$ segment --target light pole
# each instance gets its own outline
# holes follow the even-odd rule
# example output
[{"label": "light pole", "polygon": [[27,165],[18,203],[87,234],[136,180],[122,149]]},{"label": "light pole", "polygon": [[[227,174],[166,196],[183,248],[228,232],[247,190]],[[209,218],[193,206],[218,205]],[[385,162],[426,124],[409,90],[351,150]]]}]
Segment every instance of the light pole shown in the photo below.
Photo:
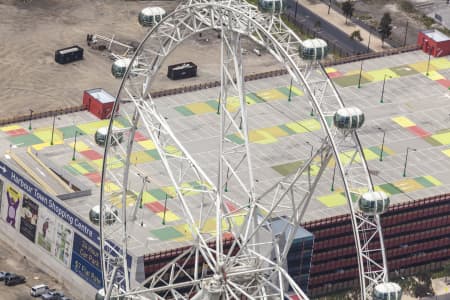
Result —
[{"label": "light pole", "polygon": [[[56,114],[54,114],[53,117],[52,129],[51,138],[50,145],[53,145],[54,143],[54,134],[55,126]],[[59,117],[58,119],[60,119]]]},{"label": "light pole", "polygon": [[336,166],[337,162],[335,162],[335,164],[333,172],[331,187],[331,191],[334,191],[335,173],[336,171]]},{"label": "light pole", "polygon": [[429,76],[430,58],[431,60],[431,49],[428,49],[428,60],[427,65],[426,76]]},{"label": "light pole", "polygon": [[370,47],[371,35],[371,30],[369,30],[369,35],[367,49],[367,53],[371,52],[370,51]]},{"label": "light pole", "polygon": [[408,154],[411,149],[411,151],[415,151],[418,149],[408,147],[407,146],[405,159],[403,173],[403,177],[406,177],[406,171],[408,158]]},{"label": "light pole", "polygon": [[[385,74],[384,73],[384,78],[382,87],[382,91],[381,96],[380,103],[383,103],[384,101],[384,97],[385,85],[386,79],[388,76],[389,75]],[[390,79],[391,77],[392,79],[392,76],[389,76]]]},{"label": "light pole", "polygon": [[73,150],[73,154],[72,158],[73,162],[75,159],[76,147],[77,139],[77,135],[79,135],[77,134],[82,135],[82,133],[78,131],[75,131],[74,143]]},{"label": "light pole", "polygon": [[311,147],[310,156],[311,159],[313,155],[314,146],[308,141],[304,142]]},{"label": "light pole", "polygon": [[292,83],[293,79],[291,77],[290,84],[289,93],[288,98],[288,102],[292,101],[291,100],[292,87]]},{"label": "light pole", "polygon": [[361,60],[360,71],[359,73],[358,86],[356,87],[360,88],[361,86],[361,79],[362,75],[363,63],[364,60]]},{"label": "light pole", "polygon": [[381,145],[381,149],[379,157],[379,161],[382,161],[383,159],[384,144],[385,140],[386,131],[384,130],[380,127],[377,128],[377,129],[383,132],[382,143]]},{"label": "light pole", "polygon": [[407,46],[406,45],[407,39],[408,26],[409,24],[407,19],[406,24],[405,35],[403,47]]},{"label": "light pole", "polygon": [[331,0],[329,0],[328,11],[328,16],[330,14],[331,4]]},{"label": "light pole", "polygon": [[29,109],[30,113],[29,121],[29,125],[28,129],[31,130],[32,128],[32,122],[31,124],[32,120],[32,115],[34,111],[31,109]]}]

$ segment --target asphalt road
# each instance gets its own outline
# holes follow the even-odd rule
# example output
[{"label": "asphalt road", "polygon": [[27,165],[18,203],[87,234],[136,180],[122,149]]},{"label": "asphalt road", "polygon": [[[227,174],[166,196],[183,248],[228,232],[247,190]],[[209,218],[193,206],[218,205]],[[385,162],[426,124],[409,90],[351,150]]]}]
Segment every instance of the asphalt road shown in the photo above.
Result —
[{"label": "asphalt road", "polygon": [[[329,43],[329,47],[333,50],[333,43],[336,48],[341,50],[342,54],[353,55],[351,54],[366,53],[367,51],[367,45],[364,45],[359,42],[349,38],[349,36],[338,28],[328,22],[323,18],[315,14],[311,11],[294,0],[286,0],[286,15],[293,21],[301,27],[303,31],[316,32],[318,37],[324,39]],[[319,20],[320,24],[320,28],[315,28],[315,26]]]}]

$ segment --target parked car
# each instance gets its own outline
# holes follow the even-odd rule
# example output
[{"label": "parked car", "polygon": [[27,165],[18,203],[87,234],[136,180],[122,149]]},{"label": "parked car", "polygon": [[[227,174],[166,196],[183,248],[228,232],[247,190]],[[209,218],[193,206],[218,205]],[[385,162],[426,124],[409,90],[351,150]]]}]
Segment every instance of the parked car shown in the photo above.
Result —
[{"label": "parked car", "polygon": [[64,297],[64,293],[61,291],[49,291],[41,296],[41,299],[46,300],[60,300]]},{"label": "parked car", "polygon": [[12,273],[0,271],[0,281],[4,281],[5,277],[6,277],[12,274]]},{"label": "parked car", "polygon": [[24,276],[15,274],[11,274],[10,276],[5,277],[5,285],[10,286],[12,286],[24,283],[26,282],[26,278]]},{"label": "parked car", "polygon": [[31,296],[36,297],[40,296],[50,291],[48,285],[44,284],[40,284],[32,287],[30,293]]}]

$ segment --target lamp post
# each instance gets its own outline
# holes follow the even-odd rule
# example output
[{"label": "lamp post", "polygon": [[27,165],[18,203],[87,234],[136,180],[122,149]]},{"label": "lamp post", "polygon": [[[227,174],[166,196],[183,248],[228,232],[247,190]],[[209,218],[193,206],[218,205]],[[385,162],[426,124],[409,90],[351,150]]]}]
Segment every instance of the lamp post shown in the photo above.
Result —
[{"label": "lamp post", "polygon": [[331,187],[331,191],[334,191],[335,173],[336,171],[336,167],[337,161],[334,166],[332,180]]},{"label": "lamp post", "polygon": [[[53,145],[54,143],[54,134],[55,126],[56,114],[54,114],[53,117],[52,129],[51,138],[50,145]],[[60,119],[59,117],[58,119]]]},{"label": "lamp post", "polygon": [[29,125],[28,129],[31,130],[32,128],[32,122],[31,124],[32,120],[32,115],[34,111],[31,109],[29,109],[30,113],[29,121]]},{"label": "lamp post", "polygon": [[382,161],[383,159],[384,144],[385,140],[386,131],[384,130],[380,127],[377,128],[377,129],[383,132],[382,143],[381,145],[381,149],[379,157],[379,161]]},{"label": "lamp post", "polygon": [[361,86],[362,68],[363,70],[363,60],[361,60],[360,71],[359,73],[358,86],[356,87],[360,88]]},{"label": "lamp post", "polygon": [[308,141],[304,142],[311,147],[310,155],[310,159],[313,155],[314,146]]},{"label": "lamp post", "polygon": [[415,151],[418,149],[408,147],[407,146],[405,159],[403,173],[403,177],[406,177],[406,170],[407,166],[408,156],[410,149],[411,151]]},{"label": "lamp post", "polygon": [[[383,103],[384,101],[384,97],[385,85],[386,79],[388,76],[389,75],[385,74],[384,73],[384,78],[382,87],[382,91],[381,96],[380,103]],[[391,77],[392,79],[392,76],[389,76],[390,79]]]},{"label": "lamp post", "polygon": [[80,135],[82,135],[82,133],[78,131],[75,131],[74,143],[73,150],[73,154],[72,158],[73,162],[75,159],[76,149],[77,137],[78,133]]},{"label": "lamp post", "polygon": [[369,35],[367,49],[367,53],[371,52],[370,51],[370,47],[371,35],[371,30],[369,30]]},{"label": "lamp post", "polygon": [[291,100],[292,88],[292,83],[293,79],[291,77],[290,84],[289,93],[288,98],[288,102],[292,101]]},{"label": "lamp post", "polygon": [[406,45],[407,39],[408,27],[409,24],[407,19],[406,23],[405,36],[403,46],[404,48]]},{"label": "lamp post", "polygon": [[430,58],[431,60],[431,49],[428,49],[428,60],[427,65],[426,76],[429,76]]},{"label": "lamp post", "polygon": [[328,16],[330,14],[331,4],[331,0],[329,0],[328,11]]}]

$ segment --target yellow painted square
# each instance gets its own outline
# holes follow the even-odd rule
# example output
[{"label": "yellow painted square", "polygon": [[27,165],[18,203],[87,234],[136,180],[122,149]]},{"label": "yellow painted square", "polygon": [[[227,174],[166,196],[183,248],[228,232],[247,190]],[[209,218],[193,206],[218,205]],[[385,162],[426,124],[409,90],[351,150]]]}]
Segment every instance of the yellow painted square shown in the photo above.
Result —
[{"label": "yellow painted square", "polygon": [[88,171],[77,163],[75,162],[71,163],[70,162],[70,166],[80,173],[80,174],[84,175],[89,173]]},{"label": "yellow painted square", "polygon": [[276,143],[277,141],[277,139],[270,134],[262,130],[259,130],[258,132],[263,138],[259,140],[255,141],[255,143],[262,144],[267,144]]},{"label": "yellow painted square", "polygon": [[205,103],[199,102],[195,103],[191,103],[184,106],[193,112],[193,113],[198,114],[202,114],[210,112],[215,112],[215,109],[214,109],[209,105]]},{"label": "yellow painted square", "polygon": [[[427,70],[428,62],[426,61],[421,61],[423,62],[412,63],[414,64],[409,64],[410,67],[419,72],[422,73],[426,72]],[[434,71],[437,69],[430,63],[429,69],[428,70],[430,71]]]},{"label": "yellow painted square", "polygon": [[442,153],[444,153],[446,156],[450,157],[450,149],[445,149],[447,150],[443,150]]},{"label": "yellow painted square", "polygon": [[105,186],[105,192],[113,192],[121,190],[119,189],[121,188],[117,185],[111,182],[106,182],[104,186]]},{"label": "yellow painted square", "polygon": [[332,73],[337,72],[337,69],[330,67],[326,68],[325,69],[326,73]]},{"label": "yellow painted square", "polygon": [[304,94],[304,92],[298,88],[294,86],[292,86],[292,91],[298,95],[299,96],[303,96]]},{"label": "yellow painted square", "polygon": [[348,151],[340,153],[339,157],[343,165],[351,164],[349,163],[352,162],[353,156],[355,162],[360,162],[361,160],[359,154],[354,155],[356,154],[354,153],[357,151],[352,150]]},{"label": "yellow painted square", "polygon": [[46,141],[50,141],[51,139],[52,129],[50,128],[38,128],[40,129],[35,129],[33,132],[33,134],[41,139],[41,140]]},{"label": "yellow painted square", "polygon": [[147,150],[151,150],[156,149],[156,148],[152,140],[143,140],[145,141],[140,141],[137,143]]},{"label": "yellow painted square", "polygon": [[[115,169],[118,168],[123,167],[124,164],[118,159],[114,157],[109,157],[108,160],[107,167],[111,169]],[[90,161],[100,170],[102,167],[103,159],[99,159],[95,160]]]},{"label": "yellow painted square", "polygon": [[174,156],[181,156],[182,154],[182,153],[176,146],[168,145],[170,146],[166,146],[164,149],[166,153]]},{"label": "yellow painted square", "polygon": [[[165,215],[165,223],[172,222],[179,220],[180,218],[175,214],[171,211],[166,210]],[[162,218],[163,220],[164,216],[164,212],[160,212],[155,214]]]},{"label": "yellow painted square", "polygon": [[[79,152],[80,152],[92,149],[88,146],[88,145],[81,141],[77,141],[76,147],[76,151]],[[74,142],[72,142],[70,143],[69,144],[72,149],[74,146]]]},{"label": "yellow painted square", "polygon": [[321,128],[320,122],[315,119],[306,119],[308,120],[303,120],[299,122],[301,126],[305,127],[308,131],[313,131],[320,130]]},{"label": "yellow painted square", "polygon": [[407,127],[415,126],[416,124],[406,117],[402,116],[397,116],[399,117],[393,117],[392,120],[402,127],[406,128]]},{"label": "yellow painted square", "polygon": [[31,146],[33,149],[39,151],[45,148],[50,146],[50,143],[42,143],[38,144],[35,144]]},{"label": "yellow painted square", "polygon": [[353,71],[349,71],[345,73],[345,77],[346,76],[352,75],[359,74],[360,70],[351,70]]},{"label": "yellow painted square", "polygon": [[423,177],[436,186],[441,186],[442,184],[439,180],[434,177],[430,175],[426,175],[428,176],[423,176]]},{"label": "yellow painted square", "polygon": [[443,79],[447,79],[439,73],[435,71],[432,71],[427,74],[429,75],[426,75],[426,72],[425,72],[422,74],[429,77],[427,78],[429,78],[434,81]]},{"label": "yellow painted square", "polygon": [[211,219],[206,220],[203,227],[199,230],[202,232],[205,232],[212,233],[216,231],[216,220],[215,218],[211,218]]},{"label": "yellow painted square", "polygon": [[[182,183],[181,186],[181,188],[183,195],[187,196],[191,196],[200,193],[194,190],[193,191],[193,186],[188,183]],[[173,192],[174,196],[172,197],[175,197],[176,193],[175,194],[175,190],[173,187]],[[169,194],[171,193],[165,192]],[[163,189],[164,191],[164,188]],[[172,194],[172,191],[171,192]]]},{"label": "yellow painted square", "polygon": [[370,77],[370,78],[372,82],[383,81],[386,75],[386,80],[388,80],[392,78],[396,78],[400,77],[398,74],[391,70],[386,68],[386,69],[375,70],[366,72],[365,73],[366,76]]},{"label": "yellow painted square", "polygon": [[133,164],[137,164],[146,163],[155,160],[154,158],[143,151],[134,151],[136,152],[132,152],[130,156],[130,163]]},{"label": "yellow painted square", "polygon": [[249,131],[248,136],[250,142],[257,142],[266,138],[264,136],[259,130],[251,130],[253,131]]},{"label": "yellow painted square", "polygon": [[385,145],[384,144],[383,151],[384,152],[390,155],[394,155],[395,153],[395,151],[394,151],[390,148]]},{"label": "yellow painted square", "polygon": [[446,58],[443,57],[441,58],[432,59],[430,62],[430,64],[438,70],[449,69],[450,67],[450,61]]},{"label": "yellow painted square", "polygon": [[272,90],[261,91],[256,93],[258,96],[267,101],[271,101],[287,99],[287,96],[285,95],[281,92],[275,89],[270,89]]},{"label": "yellow painted square", "polygon": [[271,127],[263,129],[262,130],[274,137],[283,137],[288,135],[288,133],[277,126],[273,126],[275,127]]},{"label": "yellow painted square", "polygon": [[431,137],[439,142],[444,145],[449,145],[450,143],[450,133],[442,133],[440,134],[435,134],[431,136]]},{"label": "yellow painted square", "polygon": [[191,227],[187,224],[182,224],[173,226],[178,232],[182,233],[185,237],[190,238],[192,238],[192,234]]},{"label": "yellow painted square", "polygon": [[22,129],[22,127],[18,125],[9,125],[1,127],[0,126],[0,130],[6,132],[6,131],[10,131],[15,130]]},{"label": "yellow painted square", "polygon": [[176,198],[176,196],[177,196],[175,187],[171,186],[168,186],[160,188],[171,198]]},{"label": "yellow painted square", "polygon": [[142,197],[142,202],[143,204],[150,203],[158,201],[158,199],[157,199],[152,195],[148,192],[146,191],[144,191]]},{"label": "yellow painted square", "polygon": [[290,129],[297,133],[304,133],[309,131],[308,129],[303,126],[304,125],[298,124],[301,122],[290,122],[285,124],[285,126],[286,126]]},{"label": "yellow painted square", "polygon": [[[379,155],[375,153],[369,149],[363,149],[364,155],[367,161],[368,160],[374,160],[379,158]],[[384,153],[384,148],[383,151]]]},{"label": "yellow painted square", "polygon": [[347,202],[347,200],[345,196],[340,193],[334,193],[332,194],[318,197],[318,200],[328,207],[335,207],[345,205]]},{"label": "yellow painted square", "polygon": [[412,179],[406,179],[395,182],[393,182],[393,186],[394,185],[402,191],[405,192],[410,192],[418,190],[423,189],[423,186],[414,180]]}]

